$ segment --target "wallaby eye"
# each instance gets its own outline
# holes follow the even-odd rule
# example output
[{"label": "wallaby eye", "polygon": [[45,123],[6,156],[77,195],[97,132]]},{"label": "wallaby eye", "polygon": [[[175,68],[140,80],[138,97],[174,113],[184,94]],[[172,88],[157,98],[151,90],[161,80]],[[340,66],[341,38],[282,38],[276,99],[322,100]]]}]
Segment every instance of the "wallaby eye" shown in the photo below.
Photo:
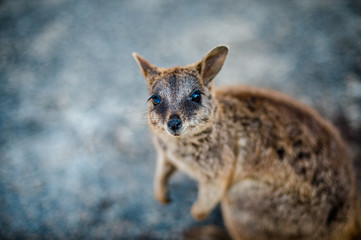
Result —
[{"label": "wallaby eye", "polygon": [[162,100],[161,99],[158,95],[153,95],[148,99],[149,100],[147,101],[152,100],[153,105],[155,106],[159,104],[159,102],[160,104]]},{"label": "wallaby eye", "polygon": [[192,102],[200,103],[201,99],[201,94],[203,94],[201,91],[197,90],[193,92],[190,97],[190,100],[194,101]]}]

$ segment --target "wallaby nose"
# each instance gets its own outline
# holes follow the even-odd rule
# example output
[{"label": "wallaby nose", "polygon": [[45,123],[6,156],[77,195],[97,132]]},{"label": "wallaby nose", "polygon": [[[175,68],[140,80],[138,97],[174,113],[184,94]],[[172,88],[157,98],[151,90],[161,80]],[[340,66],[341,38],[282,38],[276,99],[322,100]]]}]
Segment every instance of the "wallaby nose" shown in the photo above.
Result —
[{"label": "wallaby nose", "polygon": [[168,123],[167,123],[169,131],[170,129],[172,133],[174,133],[182,127],[182,121],[179,117],[178,115],[172,115],[169,119]]}]

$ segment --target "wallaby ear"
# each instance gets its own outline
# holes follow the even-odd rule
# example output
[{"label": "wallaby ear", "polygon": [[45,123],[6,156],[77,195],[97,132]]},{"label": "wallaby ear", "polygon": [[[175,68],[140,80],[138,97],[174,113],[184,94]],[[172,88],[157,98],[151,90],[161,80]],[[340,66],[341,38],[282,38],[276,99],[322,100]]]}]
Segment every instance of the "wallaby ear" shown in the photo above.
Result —
[{"label": "wallaby ear", "polygon": [[221,45],[214,48],[198,63],[197,68],[201,76],[204,85],[205,84],[206,85],[212,81],[212,80],[218,73],[221,69],[225,61],[228,51],[228,47],[224,45]]},{"label": "wallaby ear", "polygon": [[133,52],[132,54],[134,58],[138,64],[142,72],[146,79],[152,75],[157,74],[158,72],[158,68],[155,66],[151,64],[144,58],[138,55],[137,53]]}]

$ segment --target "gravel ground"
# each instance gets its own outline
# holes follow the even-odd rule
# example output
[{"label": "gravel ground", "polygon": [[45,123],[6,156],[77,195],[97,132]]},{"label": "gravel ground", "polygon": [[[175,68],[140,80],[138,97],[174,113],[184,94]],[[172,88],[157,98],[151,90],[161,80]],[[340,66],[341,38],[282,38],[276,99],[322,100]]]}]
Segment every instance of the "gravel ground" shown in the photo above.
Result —
[{"label": "gravel ground", "polygon": [[192,220],[189,211],[197,192],[196,183],[181,174],[177,174],[171,182],[172,203],[164,207],[153,198],[152,183],[155,160],[155,154],[146,120],[146,100],[148,96],[146,83],[130,53],[136,51],[158,66],[167,67],[192,63],[200,60],[213,46],[223,43],[230,47],[230,53],[223,70],[215,80],[215,85],[244,84],[268,87],[285,92],[314,107],[338,126],[349,143],[354,154],[357,167],[361,169],[361,6],[358,0],[276,0],[272,1],[250,0],[201,1],[185,0],[181,1],[141,0],[128,1],[42,0],[35,1],[17,0],[0,0],[0,239],[180,239],[184,231],[200,224],[222,224],[220,209],[215,210],[209,219],[201,223]]}]

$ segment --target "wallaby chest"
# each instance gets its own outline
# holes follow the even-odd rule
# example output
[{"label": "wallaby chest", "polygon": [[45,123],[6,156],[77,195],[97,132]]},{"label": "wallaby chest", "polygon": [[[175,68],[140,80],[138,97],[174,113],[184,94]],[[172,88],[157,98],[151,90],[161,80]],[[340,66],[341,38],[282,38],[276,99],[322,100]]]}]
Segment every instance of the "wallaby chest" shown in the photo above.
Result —
[{"label": "wallaby chest", "polygon": [[214,122],[214,124],[202,132],[186,140],[180,140],[163,141],[162,144],[169,160],[178,167],[194,178],[198,178],[199,173],[207,175],[210,178],[215,177],[220,168],[225,164],[224,160],[224,156],[227,151],[234,151],[237,147],[237,142],[235,134],[230,134],[227,130],[227,126],[224,124],[218,124],[218,122]]}]

